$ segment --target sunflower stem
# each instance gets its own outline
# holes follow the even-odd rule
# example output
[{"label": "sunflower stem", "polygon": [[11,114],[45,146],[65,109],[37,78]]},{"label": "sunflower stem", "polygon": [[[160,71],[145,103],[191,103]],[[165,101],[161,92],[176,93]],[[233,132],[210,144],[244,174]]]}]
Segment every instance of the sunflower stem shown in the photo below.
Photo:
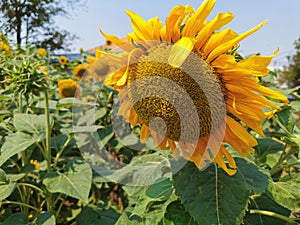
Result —
[{"label": "sunflower stem", "polygon": [[263,210],[257,210],[251,209],[250,212],[250,214],[259,214],[268,216],[273,217],[279,219],[280,219],[289,223],[293,223],[294,221],[293,219],[282,215],[278,214],[274,212]]},{"label": "sunflower stem", "polygon": [[[46,90],[44,91],[45,99],[45,112],[46,122],[45,120],[46,126],[46,138],[45,155],[45,159],[47,163],[47,171],[48,173],[51,172],[51,163],[52,159],[51,152],[51,130],[50,117],[49,100],[48,91]],[[52,194],[50,193],[48,193],[48,197],[46,198],[47,208],[49,212],[52,212],[53,206]]]}]

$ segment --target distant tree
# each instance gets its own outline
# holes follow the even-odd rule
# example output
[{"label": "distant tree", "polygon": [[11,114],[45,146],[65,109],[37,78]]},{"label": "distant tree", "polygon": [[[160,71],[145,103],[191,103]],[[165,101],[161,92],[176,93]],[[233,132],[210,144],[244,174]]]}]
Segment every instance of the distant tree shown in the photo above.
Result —
[{"label": "distant tree", "polygon": [[280,72],[279,70],[280,77],[281,77],[286,80],[289,87],[299,87],[298,90],[299,95],[300,93],[300,38],[297,40],[296,40],[294,44],[295,48],[295,54],[292,56],[290,56],[288,57],[289,65],[284,67]]},{"label": "distant tree", "polygon": [[68,31],[59,29],[55,24],[54,17],[59,15],[64,16],[69,16],[71,11],[73,11],[79,4],[81,0],[9,0],[0,0],[0,31],[10,36],[14,36],[16,43],[20,46],[25,43],[31,43],[41,47],[47,48],[49,50],[66,49],[71,40],[75,38],[75,36],[70,34]]}]

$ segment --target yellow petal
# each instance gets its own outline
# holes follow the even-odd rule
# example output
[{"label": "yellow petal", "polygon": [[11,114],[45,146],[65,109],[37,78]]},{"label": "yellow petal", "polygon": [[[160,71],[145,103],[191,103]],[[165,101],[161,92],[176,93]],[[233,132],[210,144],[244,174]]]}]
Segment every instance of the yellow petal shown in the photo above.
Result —
[{"label": "yellow petal", "polygon": [[217,30],[227,24],[232,20],[234,16],[232,13],[228,12],[226,13],[220,13],[211,21],[206,24],[205,25],[203,29],[201,30],[197,36],[196,41],[195,47],[196,49],[200,49],[206,42],[209,38],[212,33],[216,30]]},{"label": "yellow petal", "polygon": [[202,52],[204,56],[206,56],[214,49],[218,46],[238,36],[238,34],[232,30],[228,28],[226,29],[216,33],[212,34],[208,41],[205,43],[203,49],[202,47]]},{"label": "yellow petal", "polygon": [[182,38],[172,46],[170,53],[170,55],[168,59],[168,63],[174,67],[175,67],[179,68],[185,61],[186,59],[190,54],[194,47],[195,42],[193,39],[185,37]]},{"label": "yellow petal", "polygon": [[236,44],[258,30],[259,29],[265,24],[266,24],[266,21],[265,21],[260,24],[252,29],[246,32],[241,34],[235,38],[219,46],[212,51],[209,55],[207,59],[208,62],[210,62],[220,55],[224,53],[229,50],[230,50],[230,48]]},{"label": "yellow petal", "polygon": [[205,0],[196,11],[189,19],[187,19],[186,23],[182,31],[182,36],[191,37],[193,37],[203,28],[205,20],[212,10],[215,4],[216,0]]},{"label": "yellow petal", "polygon": [[129,43],[127,41],[120,39],[117,37],[113,35],[109,35],[104,33],[101,28],[100,30],[101,34],[107,39],[109,40],[116,45],[120,47],[123,46],[127,46]]}]

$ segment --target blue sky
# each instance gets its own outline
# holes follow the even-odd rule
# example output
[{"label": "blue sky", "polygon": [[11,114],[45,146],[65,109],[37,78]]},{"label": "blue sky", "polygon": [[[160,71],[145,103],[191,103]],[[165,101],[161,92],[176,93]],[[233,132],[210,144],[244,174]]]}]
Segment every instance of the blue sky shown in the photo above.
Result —
[{"label": "blue sky", "polygon": [[[212,19],[218,12],[232,12],[235,16],[234,20],[227,26],[239,33],[241,33],[252,28],[264,20],[269,21],[266,25],[245,40],[241,42],[240,51],[242,55],[247,55],[257,53],[268,55],[273,53],[277,48],[281,49],[279,53],[273,61],[273,65],[278,66],[286,63],[286,56],[292,53],[294,47],[293,42],[300,37],[300,0],[217,0],[215,7],[208,19]],[[124,38],[126,34],[132,32],[130,20],[123,10],[130,10],[135,12],[146,19],[158,16],[163,21],[175,5],[181,4],[186,5],[188,4],[196,8],[201,4],[201,0],[141,0],[85,0],[84,7],[78,8],[70,18],[57,18],[56,20],[59,26],[66,29],[80,37],[80,39],[74,42],[72,46],[73,51],[78,52],[80,47],[86,50],[97,46],[103,44],[105,40],[100,34],[99,29],[101,27],[105,33],[112,34]]]}]

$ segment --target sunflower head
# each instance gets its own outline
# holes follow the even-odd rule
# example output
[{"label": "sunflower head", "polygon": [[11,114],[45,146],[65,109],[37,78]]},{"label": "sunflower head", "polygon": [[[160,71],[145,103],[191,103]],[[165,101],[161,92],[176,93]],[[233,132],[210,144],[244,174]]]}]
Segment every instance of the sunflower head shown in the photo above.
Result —
[{"label": "sunflower head", "polygon": [[47,55],[47,51],[43,48],[38,48],[37,55],[40,57],[45,57]]},{"label": "sunflower head", "polygon": [[74,67],[74,76],[78,78],[79,79],[81,79],[87,71],[87,70],[89,66],[88,64],[80,64]]},{"label": "sunflower head", "polygon": [[76,81],[70,79],[66,79],[58,82],[58,84],[59,94],[61,98],[71,97],[75,97],[79,95],[80,93],[80,89]]},{"label": "sunflower head", "polygon": [[59,62],[61,65],[65,65],[67,62],[67,58],[64,56],[60,56],[59,58]]},{"label": "sunflower head", "polygon": [[200,168],[205,168],[209,162],[215,162],[229,174],[233,175],[236,171],[235,161],[226,148],[227,144],[231,145],[240,155],[244,156],[254,151],[253,147],[258,144],[256,139],[246,131],[251,130],[263,136],[262,121],[271,116],[273,111],[281,108],[271,101],[287,103],[287,98],[282,93],[260,85],[259,77],[269,75],[268,65],[277,52],[270,56],[253,55],[247,58],[241,58],[237,51],[239,42],[258,30],[267,22],[264,22],[246,32],[239,34],[228,28],[220,29],[231,21],[234,16],[229,12],[217,14],[211,21],[206,20],[215,5],[215,0],[204,0],[198,9],[194,10],[191,6],[180,5],[173,8],[163,24],[158,18],[153,18],[147,21],[131,11],[126,11],[132,22],[133,32],[127,35],[127,41],[101,32],[105,38],[124,50],[123,54],[102,53],[110,63],[114,71],[109,71],[104,83],[119,91],[122,102],[119,112],[130,124],[141,126],[140,140],[145,142],[151,134],[157,146],[164,150],[172,150],[176,159],[181,156],[191,161]]}]

